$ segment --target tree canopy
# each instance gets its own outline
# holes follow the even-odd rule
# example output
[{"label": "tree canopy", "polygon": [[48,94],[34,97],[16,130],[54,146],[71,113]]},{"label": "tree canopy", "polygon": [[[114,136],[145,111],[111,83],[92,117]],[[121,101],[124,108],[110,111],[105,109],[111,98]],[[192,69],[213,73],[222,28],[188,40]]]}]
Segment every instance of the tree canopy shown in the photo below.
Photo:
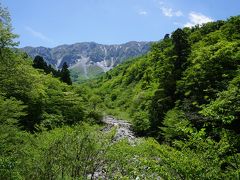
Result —
[{"label": "tree canopy", "polygon": [[[178,29],[171,34],[165,35],[164,39],[153,44],[150,52],[143,56],[128,61],[116,67],[97,79],[92,80],[80,85],[72,84],[67,64],[63,64],[61,71],[57,71],[46,63],[42,57],[36,56],[34,60],[14,48],[17,44],[14,40],[17,36],[12,33],[10,17],[8,11],[0,5],[0,174],[0,179],[94,179],[95,177],[109,179],[239,179],[240,169],[240,81],[240,16],[232,17],[225,21],[218,21],[190,28]],[[115,142],[113,137],[118,129],[106,132],[109,126],[104,126],[101,122],[104,113],[113,115],[128,119],[139,138],[133,143],[123,140]]]}]

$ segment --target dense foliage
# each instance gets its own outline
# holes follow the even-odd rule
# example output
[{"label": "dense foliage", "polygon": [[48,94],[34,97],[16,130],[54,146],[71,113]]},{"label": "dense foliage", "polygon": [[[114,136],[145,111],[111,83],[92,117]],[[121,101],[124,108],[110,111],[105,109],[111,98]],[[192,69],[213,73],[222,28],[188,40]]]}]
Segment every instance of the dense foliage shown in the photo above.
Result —
[{"label": "dense foliage", "polygon": [[[131,120],[135,131],[140,135],[155,137],[160,143],[166,144],[182,153],[188,152],[194,156],[200,161],[206,157],[211,157],[213,162],[216,161],[216,164],[211,166],[218,169],[208,170],[213,174],[212,178],[217,178],[213,171],[218,171],[219,177],[223,177],[222,173],[226,174],[229,173],[239,178],[240,128],[239,98],[240,58],[240,16],[236,16],[224,21],[220,21],[208,23],[201,26],[197,26],[190,28],[178,29],[170,35],[166,35],[163,40],[153,44],[151,51],[146,55],[118,66],[99,79],[86,84],[94,88],[97,95],[101,97],[103,102],[98,106],[104,109],[109,113]],[[191,161],[185,153],[184,157],[189,160],[189,164],[194,163],[194,157]],[[183,162],[182,166],[188,166]]]},{"label": "dense foliage", "polygon": [[[0,135],[0,179],[10,179],[21,174],[20,171],[24,171],[24,168],[28,167],[22,164],[21,165],[20,169],[15,170],[21,158],[27,158],[24,151],[20,151],[26,146],[26,151],[30,154],[34,152],[30,146],[32,141],[35,141],[35,136],[40,137],[46,131],[61,127],[66,125],[71,126],[83,123],[84,122],[95,123],[101,119],[101,114],[91,110],[91,104],[88,100],[90,95],[86,93],[82,93],[79,88],[65,84],[48,72],[44,72],[41,68],[36,69],[32,67],[34,61],[24,54],[14,49],[15,45],[17,45],[13,39],[18,36],[12,34],[11,29],[10,17],[6,9],[0,7],[0,43],[1,47],[0,52]],[[69,72],[66,67],[62,71],[62,81],[70,83],[69,79],[64,78]],[[44,145],[40,140],[38,145],[42,148]],[[50,143],[46,137],[46,143]],[[25,154],[17,154],[20,152]],[[27,159],[25,163],[29,163]],[[25,175],[21,177],[29,177]]]},{"label": "dense foliage", "polygon": [[[43,69],[36,66],[31,58],[13,49],[17,44],[14,40],[16,36],[11,31],[10,17],[6,9],[0,7],[0,154],[0,179],[93,179],[98,177],[108,179],[239,179],[240,155],[240,89],[240,72],[239,68],[240,52],[240,16],[232,17],[226,21],[219,21],[191,28],[178,29],[170,35],[166,35],[163,40],[154,44],[151,51],[147,55],[129,61],[115,68],[98,79],[79,86],[71,85],[69,78],[61,78],[65,83],[56,78],[52,70],[40,59]],[[124,140],[117,142],[113,142],[115,131],[103,132],[101,125],[97,125],[102,117],[99,111],[103,111],[128,118],[132,121],[134,129],[139,135],[152,136],[147,138],[139,138],[132,144]],[[62,73],[68,76],[69,72],[66,65]]]}]

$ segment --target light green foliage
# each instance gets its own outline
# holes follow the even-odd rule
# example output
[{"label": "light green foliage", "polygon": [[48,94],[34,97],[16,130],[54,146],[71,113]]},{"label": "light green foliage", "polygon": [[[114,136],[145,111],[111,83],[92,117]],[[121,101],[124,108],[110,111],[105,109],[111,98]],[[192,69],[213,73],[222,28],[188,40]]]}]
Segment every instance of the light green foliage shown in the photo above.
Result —
[{"label": "light green foliage", "polygon": [[124,63],[113,69],[100,78],[89,83],[90,87],[94,88],[94,92],[102,97],[103,101],[101,108],[107,111],[113,112],[118,115],[122,112],[129,113],[135,131],[140,135],[149,135],[155,137],[162,143],[168,144],[170,146],[161,146],[164,162],[161,171],[165,172],[161,177],[173,179],[208,179],[239,178],[239,149],[240,145],[239,130],[239,61],[240,57],[239,40],[239,16],[229,18],[227,21],[220,21],[208,23],[202,26],[197,26],[190,28],[179,29],[173,32],[172,36],[166,35],[164,39],[159,42],[153,44],[151,50],[147,55],[135,59],[130,62]]},{"label": "light green foliage", "polygon": [[164,137],[166,142],[170,142],[174,140],[174,139],[183,140],[187,140],[187,135],[189,135],[189,133],[192,133],[193,129],[190,122],[186,117],[186,116],[183,111],[175,109],[174,109],[167,112],[164,118],[163,125],[164,126],[160,128]]},{"label": "light green foliage", "polygon": [[110,141],[112,134],[103,133],[99,131],[99,127],[95,126],[90,126],[84,123],[83,125],[72,128],[67,127],[56,129],[52,131],[43,133],[38,135],[33,141],[25,146],[22,151],[23,151],[24,156],[20,158],[21,164],[22,164],[20,168],[21,176],[27,179],[52,179],[77,178],[81,178],[85,179],[88,175],[92,176],[96,170],[102,166],[105,161],[105,154],[109,146]]},{"label": "light green foliage", "polygon": [[134,130],[138,133],[143,133],[147,132],[150,127],[150,125],[149,118],[147,113],[143,111],[142,111],[135,113],[135,114],[133,118],[133,126]]},{"label": "light green foliage", "polygon": [[178,83],[178,91],[182,93],[187,97],[192,99],[192,101],[197,101],[197,103],[201,104],[214,98],[218,92],[227,88],[228,82],[230,80],[236,75],[236,70],[239,64],[239,53],[240,51],[238,42],[232,42],[220,41],[219,43],[212,45],[206,46],[202,46],[192,52],[191,58],[191,64],[188,69],[184,73],[184,77]]},{"label": "light green foliage", "polygon": [[27,107],[25,108],[26,116],[19,120],[26,130],[32,131],[36,129],[39,125],[43,128],[51,129],[58,126],[58,127],[64,124],[72,124],[80,122],[86,119],[89,110],[86,109],[86,107],[91,105],[88,103],[89,99],[84,101],[80,94],[76,94],[74,87],[67,86],[66,84],[62,83],[57,79],[53,78],[51,74],[46,75],[41,71],[32,68],[30,59],[25,59],[22,54],[11,52],[10,51],[6,57],[5,55],[5,63],[2,64],[0,68],[0,92],[6,94],[6,97],[14,97],[18,100],[21,100]]},{"label": "light green foliage", "polygon": [[23,54],[11,51],[10,49],[5,48],[3,52],[7,52],[1,60],[0,72],[0,92],[5,94],[7,98],[12,97],[22,101],[24,105],[28,105],[25,109],[26,116],[24,118],[20,118],[19,121],[25,130],[34,131],[40,128],[44,128],[51,129],[55,127],[59,127],[63,124],[70,124],[70,125],[87,120],[90,109],[90,103],[88,103],[90,98],[83,99],[83,93],[78,93],[75,87],[71,87],[61,82],[50,74],[46,75],[40,70],[32,69],[32,60],[28,58]]},{"label": "light green foliage", "polygon": [[152,144],[156,145],[158,143],[149,141],[153,144],[148,143],[144,140],[139,140],[137,144],[134,146],[129,145],[126,141],[121,141],[118,143],[112,145],[107,153],[107,165],[109,165],[106,170],[107,174],[107,177],[111,179],[136,179],[137,177],[141,179],[147,178],[151,179],[155,179],[160,176],[161,172],[157,172],[157,162],[158,164],[160,159]]},{"label": "light green foliage", "polygon": [[[135,146],[131,146],[126,141],[122,141],[111,146],[107,153],[107,160],[105,165],[107,177],[111,179],[134,179],[138,178],[143,179],[156,179],[160,178],[167,179],[220,179],[228,177],[235,178],[237,177],[238,170],[232,171],[227,170],[223,173],[220,166],[227,163],[226,159],[221,159],[217,157],[227,152],[229,146],[225,138],[217,144],[209,139],[205,141],[203,138],[205,131],[195,132],[194,133],[188,143],[182,146],[179,145],[178,149],[165,145],[161,145],[156,141],[150,138],[148,139],[139,139]],[[192,149],[191,145],[196,145],[195,150]]]},{"label": "light green foliage", "polygon": [[101,96],[97,95],[94,95],[89,99],[90,103],[91,104],[93,109],[96,110],[97,103],[98,104],[102,102]]},{"label": "light green foliage", "polygon": [[8,125],[16,125],[18,119],[23,116],[26,115],[23,111],[25,107],[21,101],[18,101],[14,98],[12,98],[8,99],[3,96],[0,96],[0,124],[3,125],[3,124]]},{"label": "light green foliage", "polygon": [[[66,128],[61,129],[62,125],[69,125],[78,124],[91,118],[91,122],[95,122],[95,117],[100,116],[96,111],[94,116],[89,115],[93,113],[87,108],[91,106],[88,100],[83,101],[86,95],[78,94],[78,89],[67,85],[61,82],[50,74],[46,75],[42,70],[37,70],[32,67],[32,59],[29,59],[26,55],[9,48],[14,46],[12,39],[14,36],[8,26],[4,24],[5,19],[0,20],[0,31],[5,30],[7,34],[0,34],[2,42],[0,61],[0,133],[0,179],[34,179],[44,177],[43,179],[50,179],[47,177],[61,177],[58,171],[58,167],[62,167],[69,164],[62,164],[66,158],[74,164],[74,167],[78,167],[78,163],[82,162],[85,158],[84,168],[93,167],[93,160],[91,164],[87,164],[90,162],[89,158],[97,157],[95,149],[105,147],[105,139],[100,142],[100,138],[108,138],[106,136],[94,134],[96,128],[92,129],[86,125],[76,129]],[[85,148],[78,162],[71,161],[75,158],[65,157],[72,151],[77,150],[81,151],[83,146]],[[86,176],[86,172],[82,173],[83,169],[81,167],[76,173],[80,172]],[[60,127],[52,132],[44,131],[54,129]],[[30,133],[36,133],[37,130],[40,134],[31,135]],[[104,151],[98,149],[97,153],[103,153]],[[75,157],[79,154],[75,152]],[[84,144],[79,145],[80,141]],[[2,17],[2,8],[0,15]],[[65,177],[69,175],[61,175]],[[27,132],[21,131],[26,130]]]},{"label": "light green foliage", "polygon": [[[5,9],[0,7],[0,143],[0,179],[82,179],[93,178],[94,173],[100,172],[100,178],[109,179],[239,179],[240,159],[240,128],[239,124],[240,110],[240,88],[239,64],[240,54],[239,44],[240,16],[232,17],[226,21],[219,21],[205,24],[201,27],[178,29],[159,42],[153,44],[151,51],[146,55],[132,60],[118,66],[97,79],[90,81],[79,86],[75,85],[71,86],[61,82],[50,74],[44,74],[43,70],[37,70],[32,67],[32,60],[25,55],[12,49],[16,44],[13,39],[17,36],[12,34],[9,14]],[[130,143],[126,140],[118,142],[113,142],[114,131],[107,133],[95,124],[100,122],[103,111],[126,117],[132,120],[133,128],[137,134],[153,136],[157,140],[151,139],[137,138],[135,142]]]},{"label": "light green foliage", "polygon": [[16,158],[17,154],[16,149],[17,149],[21,148],[23,139],[22,133],[20,131],[17,127],[17,123],[19,118],[26,115],[23,111],[25,107],[25,106],[22,105],[22,102],[18,101],[14,98],[12,98],[8,99],[3,96],[0,96],[0,179],[7,179],[10,177],[15,177],[15,179],[18,175],[18,172],[14,170],[14,169],[18,162],[16,161],[17,157]]},{"label": "light green foliage", "polygon": [[3,64],[0,69],[1,73],[0,78],[1,92],[5,93],[7,97],[14,97],[21,101],[29,107],[26,108],[27,114],[26,119],[22,119],[21,123],[25,126],[25,128],[31,131],[36,127],[34,126],[44,121],[48,115],[53,116],[63,116],[63,123],[73,124],[82,120],[84,115],[82,105],[82,98],[73,92],[72,92],[71,88],[65,85],[58,80],[51,77],[51,75],[45,75],[40,73],[32,68],[30,63],[27,60],[21,59],[21,56],[13,55],[10,63],[13,65],[7,66],[10,64]]},{"label": "light green foliage", "polygon": [[199,112],[208,117],[211,117],[213,121],[214,121],[225,124],[233,124],[233,129],[236,129],[239,133],[239,130],[237,130],[237,127],[234,127],[235,125],[239,126],[238,121],[239,121],[240,105],[240,92],[239,88],[240,84],[240,76],[238,75],[237,77],[232,80],[227,90],[222,92],[218,94],[218,98],[217,99],[206,106],[203,106],[203,111]]},{"label": "light green foliage", "polygon": [[18,36],[16,35],[11,33],[12,28],[11,25],[11,19],[9,13],[7,9],[2,7],[1,3],[0,5],[0,58],[3,58],[4,49],[9,47],[13,47],[17,45],[19,43],[14,42],[14,39]]}]

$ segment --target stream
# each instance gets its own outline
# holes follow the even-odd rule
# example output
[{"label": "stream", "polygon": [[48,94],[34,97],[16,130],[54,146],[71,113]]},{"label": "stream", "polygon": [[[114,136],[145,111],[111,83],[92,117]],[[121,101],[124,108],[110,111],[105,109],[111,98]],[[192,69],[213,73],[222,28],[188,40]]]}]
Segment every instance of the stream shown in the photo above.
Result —
[{"label": "stream", "polygon": [[[131,145],[134,145],[136,139],[137,139],[132,130],[131,129],[131,124],[124,120],[120,120],[115,118],[111,116],[104,116],[102,120],[102,121],[105,125],[103,129],[100,131],[104,132],[108,132],[110,131],[114,128],[116,128],[116,133],[112,140],[112,143],[114,143],[126,138]],[[89,175],[88,179],[105,179],[106,177],[105,173],[102,168],[100,168],[94,172],[93,175]]]},{"label": "stream", "polygon": [[111,130],[114,126],[116,129],[116,133],[114,139],[113,137],[113,141],[117,142],[118,141],[122,139],[127,138],[129,142],[133,142],[136,138],[136,137],[131,129],[131,124],[123,120],[119,120],[111,116],[105,116],[102,121],[102,122],[106,124],[106,126],[101,130],[106,132]]}]

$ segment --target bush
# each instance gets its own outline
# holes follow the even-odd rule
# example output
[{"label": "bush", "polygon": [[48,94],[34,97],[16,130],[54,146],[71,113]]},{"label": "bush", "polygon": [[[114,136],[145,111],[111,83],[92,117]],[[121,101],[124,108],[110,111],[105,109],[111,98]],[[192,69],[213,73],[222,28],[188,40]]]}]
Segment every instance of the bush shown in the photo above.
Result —
[{"label": "bush", "polygon": [[147,113],[142,111],[135,113],[135,115],[134,115],[132,123],[133,123],[133,127],[134,131],[135,131],[140,134],[143,134],[147,132],[150,126],[149,118]]}]

